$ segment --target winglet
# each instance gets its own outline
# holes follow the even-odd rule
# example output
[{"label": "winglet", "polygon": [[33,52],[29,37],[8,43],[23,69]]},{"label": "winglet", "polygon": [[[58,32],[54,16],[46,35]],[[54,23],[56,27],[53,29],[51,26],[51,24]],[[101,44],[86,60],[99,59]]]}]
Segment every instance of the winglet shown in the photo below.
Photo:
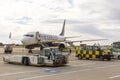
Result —
[{"label": "winglet", "polygon": [[65,30],[65,24],[66,20],[64,20],[62,31],[60,34],[60,36],[64,36]]}]

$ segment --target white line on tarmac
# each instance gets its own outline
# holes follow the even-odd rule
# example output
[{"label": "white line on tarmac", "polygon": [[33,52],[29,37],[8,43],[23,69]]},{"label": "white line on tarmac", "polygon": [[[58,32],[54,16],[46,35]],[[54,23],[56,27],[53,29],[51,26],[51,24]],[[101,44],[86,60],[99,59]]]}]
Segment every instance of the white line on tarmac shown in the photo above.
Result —
[{"label": "white line on tarmac", "polygon": [[[12,73],[0,74],[0,77],[12,75],[22,74],[25,73],[29,73],[38,72],[47,68],[43,68],[40,70],[35,70],[29,71],[17,72]],[[92,65],[94,63],[90,63],[88,64],[76,65],[72,65],[72,67],[83,66],[88,65]],[[1,64],[3,61],[0,61]]]},{"label": "white line on tarmac", "polygon": [[0,61],[1,64],[3,61]]},{"label": "white line on tarmac", "polygon": [[44,68],[40,70],[38,70],[26,71],[19,72],[9,73],[4,74],[0,74],[0,77],[13,75],[19,74],[28,73],[38,72],[44,69]]},{"label": "white line on tarmac", "polygon": [[106,68],[110,67],[109,68],[111,67],[120,66],[120,65],[112,65],[110,66],[106,66],[100,67],[96,67],[92,69],[85,69],[81,70],[73,71],[64,72],[56,74],[48,75],[37,76],[25,78],[21,79],[16,79],[19,80],[25,80],[36,79],[40,78],[53,76],[63,74],[69,74],[78,72],[89,71],[99,69]]},{"label": "white line on tarmac", "polygon": [[115,75],[117,76],[108,77],[111,79],[117,78],[120,77],[120,75]]},{"label": "white line on tarmac", "polygon": [[76,65],[70,65],[75,67],[79,66],[83,66],[95,64],[96,63],[89,63],[87,64]]}]

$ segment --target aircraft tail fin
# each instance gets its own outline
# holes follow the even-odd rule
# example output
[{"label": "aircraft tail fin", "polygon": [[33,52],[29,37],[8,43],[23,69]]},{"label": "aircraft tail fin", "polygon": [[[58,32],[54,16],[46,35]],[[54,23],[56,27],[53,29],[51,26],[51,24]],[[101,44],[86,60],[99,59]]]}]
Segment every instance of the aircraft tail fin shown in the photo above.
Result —
[{"label": "aircraft tail fin", "polygon": [[13,39],[12,34],[10,31],[9,35],[9,39],[13,40],[20,41],[20,39]]},{"label": "aircraft tail fin", "polygon": [[65,30],[65,24],[66,20],[64,20],[62,31],[59,35],[62,36],[64,36]]},{"label": "aircraft tail fin", "polygon": [[9,34],[9,39],[11,39],[11,31]]}]

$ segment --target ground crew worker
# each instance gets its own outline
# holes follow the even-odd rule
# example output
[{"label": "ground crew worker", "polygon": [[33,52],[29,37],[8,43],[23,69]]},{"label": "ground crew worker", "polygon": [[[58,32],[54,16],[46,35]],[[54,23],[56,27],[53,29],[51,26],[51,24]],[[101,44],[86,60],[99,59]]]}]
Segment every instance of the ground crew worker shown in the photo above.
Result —
[{"label": "ground crew worker", "polygon": [[71,49],[69,49],[69,54],[68,55],[72,54],[71,53]]}]

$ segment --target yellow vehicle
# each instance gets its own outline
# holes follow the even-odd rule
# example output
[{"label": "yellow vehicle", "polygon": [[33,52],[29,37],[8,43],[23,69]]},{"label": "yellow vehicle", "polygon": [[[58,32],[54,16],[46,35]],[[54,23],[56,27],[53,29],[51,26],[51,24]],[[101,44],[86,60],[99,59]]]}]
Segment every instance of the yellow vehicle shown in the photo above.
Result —
[{"label": "yellow vehicle", "polygon": [[81,59],[80,60],[84,58],[87,59],[94,59],[105,60],[105,59],[109,61],[110,61],[113,55],[112,54],[109,50],[102,46],[90,46],[85,45],[81,46],[77,48],[76,49],[76,55],[75,56],[79,58],[77,59]]}]

